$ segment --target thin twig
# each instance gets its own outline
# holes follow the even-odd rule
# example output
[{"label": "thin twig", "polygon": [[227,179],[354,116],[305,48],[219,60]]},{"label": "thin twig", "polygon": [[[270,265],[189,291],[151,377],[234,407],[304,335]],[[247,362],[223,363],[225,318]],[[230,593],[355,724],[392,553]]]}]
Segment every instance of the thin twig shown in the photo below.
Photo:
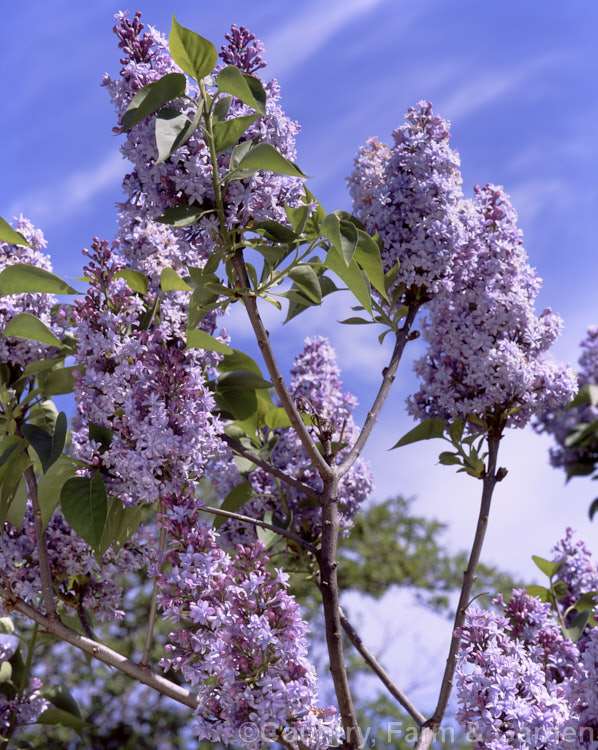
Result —
[{"label": "thin twig", "polygon": [[[332,475],[331,469],[316,446],[294,403],[281,374],[270,344],[269,335],[264,326],[254,297],[247,295],[242,298],[259,347],[275,390],[285,411],[289,417],[291,424],[309,457],[323,479]],[[250,283],[246,269],[242,250],[237,250],[232,259],[232,263],[240,283],[243,287],[250,288]]]},{"label": "thin twig", "polygon": [[366,646],[347,618],[342,608],[339,608],[340,621],[343,628],[354,646],[374,673],[378,676],[391,695],[404,707],[420,727],[425,723],[426,718],[400,689],[393,681],[384,668]]},{"label": "thin twig", "polygon": [[339,529],[338,506],[338,477],[335,471],[331,482],[326,480],[322,501],[322,542],[319,561],[320,583],[325,621],[325,632],[330,664],[330,671],[333,681],[341,719],[345,735],[344,746],[350,750],[362,750],[362,738],[355,711],[348,681],[347,671],[344,659],[339,608],[339,597],[336,554]]},{"label": "thin twig", "polygon": [[352,466],[362,451],[370,435],[394,381],[399,363],[410,333],[413,322],[419,308],[419,303],[412,302],[409,306],[403,325],[397,332],[395,346],[388,366],[384,369],[382,382],[371,408],[368,412],[362,429],[350,451],[339,467],[339,475],[343,476]]},{"label": "thin twig", "polygon": [[223,433],[220,437],[235,452],[251,461],[272,475],[306,495],[315,499],[319,499],[320,493],[309,485],[291,476],[274,466],[243,446],[235,440]]},{"label": "thin twig", "polygon": [[[145,667],[148,666],[150,653],[152,648],[153,636],[157,614],[158,576],[155,577],[153,586],[152,593],[145,644],[140,664]],[[161,526],[159,540],[159,552],[160,558],[165,549],[166,537],[166,530]]]},{"label": "thin twig", "polygon": [[150,668],[142,666],[131,661],[121,654],[96,641],[81,635],[64,624],[59,618],[46,616],[4,588],[0,587],[0,596],[5,599],[9,609],[14,609],[37,623],[46,631],[65,641],[102,662],[147,685],[162,694],[182,704],[194,709],[197,705],[197,698],[188,690],[153,672]]},{"label": "thin twig", "polygon": [[476,572],[480,557],[489,516],[493,491],[498,480],[496,472],[498,451],[500,440],[500,434],[498,430],[491,429],[488,435],[488,463],[486,473],[483,480],[483,488],[479,514],[474,538],[467,568],[464,574],[464,578],[453,626],[452,636],[438,700],[433,716],[426,722],[415,746],[415,750],[427,750],[432,742],[435,732],[439,728],[445,713],[453,684],[453,678],[456,666],[461,636],[456,633],[463,625],[471,598],[471,594],[476,577]]},{"label": "thin twig", "polygon": [[211,514],[228,518],[268,529],[280,534],[294,541],[302,546],[318,558],[319,554],[319,550],[313,545],[292,532],[286,530],[264,521],[247,516],[209,506],[202,506],[200,510]]}]

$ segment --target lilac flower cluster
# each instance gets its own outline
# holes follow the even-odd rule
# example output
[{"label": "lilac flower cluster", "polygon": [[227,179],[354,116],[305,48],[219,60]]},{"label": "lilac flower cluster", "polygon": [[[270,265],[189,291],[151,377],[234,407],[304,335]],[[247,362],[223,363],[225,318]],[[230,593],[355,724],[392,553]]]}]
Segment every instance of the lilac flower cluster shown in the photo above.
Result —
[{"label": "lilac flower cluster", "polygon": [[[515,590],[507,603],[500,595],[493,601],[499,612],[472,610],[458,633],[462,638],[456,676],[459,705],[457,719],[475,738],[473,750],[515,748],[526,750],[571,750],[584,747],[595,748],[594,740],[598,726],[598,628],[588,626],[576,644],[563,635],[550,605],[530,596],[523,590]],[[596,587],[596,569],[583,542],[572,542],[572,531],[568,529],[565,538],[554,547],[555,561],[564,562],[559,572],[576,598]],[[571,605],[569,599],[558,602],[561,609]]]},{"label": "lilac flower cluster", "polygon": [[[160,583],[160,603],[164,616],[181,627],[171,633],[162,664],[165,668],[180,671],[185,681],[196,686],[198,697],[194,732],[205,741],[243,744],[253,747],[265,746],[259,726],[292,727],[319,739],[314,748],[325,747],[339,732],[333,709],[316,709],[317,691],[315,671],[307,659],[306,626],[301,618],[298,604],[286,591],[288,575],[278,570],[275,577],[267,569],[268,560],[260,543],[238,547],[234,555],[219,549],[214,529],[197,518],[201,508],[190,494],[183,496],[168,496],[161,499],[164,511],[159,522],[167,531],[171,541],[165,557],[155,571]],[[247,727],[256,724],[256,739],[250,743]]]},{"label": "lilac flower cluster", "polygon": [[[92,613],[100,620],[108,621],[124,616],[119,607],[122,591],[118,581],[123,571],[135,571],[145,565],[145,556],[140,548],[130,545],[123,547],[117,552],[111,549],[106,552],[100,564],[87,544],[73,531],[60,514],[53,514],[45,530],[45,539],[54,586],[59,605],[75,616],[79,606]],[[10,588],[14,595],[37,607],[39,603],[41,587],[38,552],[32,511],[29,504],[21,529],[17,529],[9,523],[5,523],[0,552],[0,568],[3,572],[4,581]],[[0,603],[0,612],[6,613]]]},{"label": "lilac flower cluster", "polygon": [[593,591],[598,592],[598,570],[592,556],[591,552],[582,540],[574,541],[574,532],[572,528],[568,527],[564,538],[555,545],[552,551],[552,558],[554,562],[561,562],[562,564],[558,572],[558,578],[567,584],[568,595],[559,601],[563,608],[571,607],[585,593]]},{"label": "lilac flower cluster", "polygon": [[[588,425],[598,420],[598,407],[587,404],[570,409],[550,410],[540,416],[534,426],[538,432],[546,432],[552,435],[557,445],[550,450],[550,462],[555,467],[564,469],[569,472],[577,467],[586,467],[583,473],[590,473],[598,462],[598,441],[590,440],[582,445],[567,445],[566,441],[576,425]],[[593,384],[598,384],[598,326],[589,326],[585,339],[581,343],[582,353],[579,359],[578,387]]]},{"label": "lilac flower cluster", "polygon": [[532,307],[541,282],[528,264],[514,210],[501,187],[489,185],[476,189],[474,202],[463,202],[461,215],[467,239],[459,245],[452,268],[450,288],[437,296],[428,306],[429,318],[423,329],[429,352],[414,365],[421,380],[420,389],[409,401],[409,411],[417,418],[439,417],[448,421],[473,415],[485,422],[507,413],[512,426],[524,426],[533,415],[561,407],[570,400],[576,389],[575,378],[570,369],[550,360],[545,354],[561,330],[561,319],[547,308],[538,318]]},{"label": "lilac flower cluster", "polygon": [[429,297],[437,293],[442,286],[450,268],[452,256],[459,241],[460,229],[458,210],[462,197],[459,155],[450,148],[449,123],[433,113],[430,102],[420,101],[416,107],[409,108],[405,124],[393,132],[394,146],[390,149],[372,137],[357,155],[353,172],[348,180],[355,213],[370,233],[378,232],[383,242],[382,259],[385,272],[401,261],[397,283],[404,283],[407,288],[424,286]]},{"label": "lilac flower cluster", "polygon": [[[359,431],[351,415],[357,403],[353,395],[344,391],[334,351],[325,337],[306,338],[304,350],[295,358],[289,390],[300,408],[312,416],[314,422],[331,430],[332,443],[338,443],[338,459],[342,460]],[[321,508],[295,488],[281,488],[272,475],[257,467],[250,477],[257,497],[248,502],[240,512],[260,519],[267,510],[283,518],[288,511],[292,514],[294,531],[307,539],[316,539],[321,532]],[[318,491],[322,490],[321,478],[314,468],[294,430],[290,428],[277,429],[278,441],[270,458],[272,464],[289,475],[297,478]],[[373,490],[373,477],[366,461],[359,458],[341,480],[339,487],[339,513],[341,528],[349,530],[354,515]],[[211,469],[209,473],[219,495],[223,496],[242,480],[230,452]],[[230,544],[255,540],[255,530],[232,520],[221,527]]]},{"label": "lilac flower cluster", "polygon": [[[33,265],[48,271],[52,271],[51,259],[43,251],[47,244],[42,232],[34,227],[31,222],[21,216],[16,222],[15,229],[23,235],[31,247],[20,246],[0,242],[0,271],[9,266],[16,264]],[[52,294],[28,294],[9,295],[0,298],[0,332],[2,332],[9,320],[19,313],[26,312],[37,317],[57,334],[51,312],[56,300]],[[12,366],[24,366],[30,362],[52,356],[56,349],[41,343],[19,338],[8,338],[0,337],[0,362],[5,362]]]},{"label": "lilac flower cluster", "polygon": [[[199,130],[170,159],[156,165],[155,117],[150,117],[131,129],[122,148],[123,155],[133,163],[133,171],[125,178],[124,187],[129,199],[120,207],[123,213],[132,215],[135,220],[155,218],[171,206],[182,203],[197,204],[208,210],[215,207],[209,150]],[[142,87],[157,80],[167,73],[180,71],[168,53],[166,40],[152,28],[143,35],[138,13],[132,23],[124,14],[118,14],[115,30],[125,53],[120,78],[114,81],[107,75],[104,80],[121,119],[135,93]],[[276,220],[287,223],[283,205],[300,205],[302,193],[302,180],[262,170],[250,177],[227,183],[223,196],[228,230],[243,229],[249,221]],[[269,143],[291,160],[296,159],[295,136],[299,129],[298,124],[288,119],[278,104],[280,93],[277,82],[273,80],[266,85],[267,100],[265,116],[260,116],[245,132],[243,140]],[[190,230],[177,228],[171,230],[179,251],[179,261],[200,267],[219,243],[219,229],[214,210],[205,215]],[[234,27],[227,37],[229,43],[220,55],[224,61],[238,66],[243,73],[254,73],[264,65],[261,55],[263,47],[246,29]],[[234,98],[226,119],[250,114],[252,110]],[[230,150],[218,157],[219,178],[223,178],[228,170],[230,159]],[[187,100],[172,103],[191,118],[194,114],[193,107]],[[189,94],[195,93],[189,83]]]},{"label": "lilac flower cluster", "polygon": [[[142,302],[117,275],[123,264],[108,243],[96,240],[92,246],[91,259],[84,272],[90,283],[86,297],[75,305],[75,334],[79,343],[77,361],[85,366],[84,371],[76,376],[75,392],[78,414],[74,424],[73,447],[76,456],[94,466],[101,466],[108,475],[110,489],[133,502],[152,502],[165,492],[175,492],[196,478],[216,449],[219,423],[212,415],[215,406],[204,380],[205,358],[200,350],[187,350],[180,329],[163,330],[158,324],[141,331]],[[110,445],[102,445],[89,437],[95,426],[111,432]]]}]

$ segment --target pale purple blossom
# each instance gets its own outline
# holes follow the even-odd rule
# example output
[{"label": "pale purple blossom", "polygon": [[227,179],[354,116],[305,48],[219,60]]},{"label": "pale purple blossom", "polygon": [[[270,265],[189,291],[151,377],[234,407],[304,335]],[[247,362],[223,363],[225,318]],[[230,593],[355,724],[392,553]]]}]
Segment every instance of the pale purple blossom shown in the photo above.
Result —
[{"label": "pale purple blossom", "polygon": [[420,389],[409,401],[409,412],[418,419],[437,417],[450,421],[459,418],[467,420],[471,414],[485,422],[507,414],[510,426],[524,426],[532,416],[567,404],[577,388],[572,370],[549,359],[547,351],[561,330],[561,318],[547,309],[538,317],[533,307],[541,282],[527,261],[515,212],[501,187],[489,185],[476,189],[474,201],[462,203],[462,219],[468,239],[460,245],[453,264],[450,287],[428,304],[429,317],[423,328],[424,339],[428,345],[427,353],[414,364],[420,379]]},{"label": "pale purple blossom", "polygon": [[254,742],[244,742],[243,726],[254,723],[257,727],[271,724],[281,730],[292,726],[298,731],[309,731],[319,739],[311,747],[324,747],[340,733],[333,710],[316,709],[317,687],[315,671],[307,659],[306,626],[301,617],[299,606],[287,591],[287,577],[281,571],[275,576],[266,568],[268,561],[261,543],[238,547],[233,555],[219,548],[217,536],[211,527],[197,518],[202,506],[189,494],[163,497],[159,524],[167,530],[170,542],[157,577],[160,583],[159,602],[165,617],[179,626],[170,633],[161,664],[166,668],[179,671],[187,683],[194,686],[198,696],[194,730],[199,739],[211,742],[241,743],[251,747],[265,747],[259,736]]},{"label": "pale purple blossom", "polygon": [[458,210],[462,195],[459,155],[449,146],[450,137],[449,122],[434,114],[430,102],[421,101],[414,107],[410,107],[405,118],[407,123],[393,131],[394,145],[390,149],[372,137],[356,156],[354,169],[348,181],[355,213],[370,233],[378,232],[383,243],[381,254],[384,270],[389,270],[400,260],[397,283],[404,283],[408,290],[423,286],[430,297],[443,286],[459,241],[460,229]]}]

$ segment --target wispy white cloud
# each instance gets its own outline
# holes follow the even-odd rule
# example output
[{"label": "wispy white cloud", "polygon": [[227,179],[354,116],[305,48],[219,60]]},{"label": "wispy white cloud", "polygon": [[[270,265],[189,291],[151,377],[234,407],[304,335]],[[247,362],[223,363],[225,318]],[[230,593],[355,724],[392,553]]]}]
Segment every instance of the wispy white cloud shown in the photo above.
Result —
[{"label": "wispy white cloud", "polygon": [[438,102],[439,108],[452,122],[464,119],[480,108],[485,107],[517,89],[536,75],[545,72],[547,68],[558,66],[562,59],[560,55],[551,53],[517,66],[513,65],[497,70],[483,70],[472,78],[469,64],[463,71],[464,81],[452,92]]},{"label": "wispy white cloud", "polygon": [[26,211],[28,216],[34,217],[36,222],[48,226],[55,222],[63,221],[91,203],[96,196],[108,188],[116,188],[122,179],[125,169],[122,157],[118,152],[112,152],[107,157],[89,169],[76,171],[58,183],[45,185],[15,199],[6,215],[11,216]]},{"label": "wispy white cloud", "polygon": [[288,73],[310,57],[344,26],[358,17],[369,12],[385,0],[342,0],[342,2],[332,2],[328,3],[312,2],[301,12],[293,16],[291,20],[279,29],[269,38],[267,46],[269,62],[278,74]]}]

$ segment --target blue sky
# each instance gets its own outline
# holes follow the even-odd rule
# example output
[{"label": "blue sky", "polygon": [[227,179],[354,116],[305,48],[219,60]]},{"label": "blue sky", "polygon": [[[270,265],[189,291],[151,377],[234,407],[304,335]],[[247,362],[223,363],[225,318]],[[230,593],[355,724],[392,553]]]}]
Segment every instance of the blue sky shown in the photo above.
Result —
[{"label": "blue sky", "polygon": [[[595,215],[598,201],[596,123],[598,119],[598,5],[590,0],[486,3],[475,0],[313,0],[291,4],[271,0],[206,2],[139,0],[129,11],[142,10],[145,21],[168,33],[173,10],[179,21],[220,45],[231,23],[246,24],[265,42],[269,64],[263,75],[279,78],[286,112],[301,123],[298,163],[312,178],[310,187],[328,209],[351,208],[345,182],[356,150],[371,134],[387,141],[409,105],[426,98],[452,123],[453,145],[461,154],[465,193],[489,181],[504,185],[519,213],[530,261],[544,279],[537,311],[548,305],[562,314],[567,328],[554,353],[574,364],[587,325],[598,322]],[[119,55],[112,29],[112,14],[124,6],[105,0],[79,4],[63,0],[4,4],[0,34],[3,64],[2,174],[0,214],[8,219],[21,212],[44,230],[57,272],[77,277],[81,267],[80,251],[96,235],[111,238],[115,230],[114,202],[121,198],[120,181],[125,168],[118,152],[119,138],[110,132],[115,120],[107,94],[99,85],[103,72],[118,73]],[[518,430],[505,438],[501,462],[509,468],[509,477],[499,486],[488,539],[487,559],[532,577],[531,554],[546,555],[567,524],[574,526],[598,550],[596,527],[587,523],[586,514],[593,487],[579,478],[565,488],[562,475],[547,467],[548,440]],[[450,544],[462,548],[471,537],[479,490],[476,482],[435,464],[441,443],[409,447],[389,455],[385,450],[412,425],[402,405],[414,382],[406,361],[368,454],[375,468],[379,498],[398,493],[418,497],[418,510],[451,522]],[[305,335],[328,334],[338,351],[345,384],[358,396],[364,414],[387,356],[370,329],[335,327],[331,321],[345,317],[346,302],[335,300],[331,307],[311,312],[282,331],[269,312],[268,322],[284,362],[289,363]],[[229,325],[237,343],[247,342],[240,316],[232,316]]]}]

